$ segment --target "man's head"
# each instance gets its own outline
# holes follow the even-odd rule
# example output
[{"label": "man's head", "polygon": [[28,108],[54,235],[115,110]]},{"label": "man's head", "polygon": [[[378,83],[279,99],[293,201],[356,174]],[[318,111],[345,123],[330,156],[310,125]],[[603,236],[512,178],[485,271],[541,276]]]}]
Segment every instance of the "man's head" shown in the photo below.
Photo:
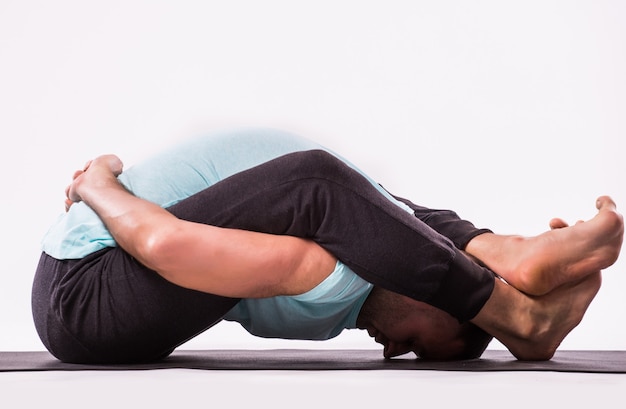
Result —
[{"label": "man's head", "polygon": [[424,303],[383,289],[375,286],[361,310],[357,322],[358,328],[365,329],[376,341],[384,346],[384,357],[390,358],[414,351],[419,358],[431,360],[450,360],[471,359],[479,357],[484,351],[492,339],[490,335],[469,322],[461,324],[455,318],[443,311]]}]

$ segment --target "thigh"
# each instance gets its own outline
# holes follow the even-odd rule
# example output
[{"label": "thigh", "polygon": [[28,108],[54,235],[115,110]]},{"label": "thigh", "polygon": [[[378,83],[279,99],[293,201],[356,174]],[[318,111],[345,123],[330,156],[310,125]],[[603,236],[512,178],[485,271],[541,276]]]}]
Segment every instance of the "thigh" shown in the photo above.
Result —
[{"label": "thigh", "polygon": [[166,356],[176,347],[220,321],[224,314],[236,304],[238,300],[190,290],[174,285],[139,263],[120,248],[112,248],[98,252],[83,259],[62,261],[43,255],[38,268],[33,289],[33,312],[37,329],[46,347],[59,359],[70,362],[115,363],[137,362],[155,360]]}]

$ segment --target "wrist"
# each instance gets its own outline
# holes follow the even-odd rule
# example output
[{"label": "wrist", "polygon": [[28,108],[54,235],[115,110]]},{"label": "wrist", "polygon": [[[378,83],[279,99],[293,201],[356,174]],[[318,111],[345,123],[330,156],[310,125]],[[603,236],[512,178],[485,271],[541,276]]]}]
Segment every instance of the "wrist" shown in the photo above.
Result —
[{"label": "wrist", "polygon": [[119,189],[123,188],[116,175],[106,168],[92,165],[82,176],[80,179],[75,182],[75,190],[76,192],[86,204],[92,206],[99,196],[108,190],[115,189]]}]

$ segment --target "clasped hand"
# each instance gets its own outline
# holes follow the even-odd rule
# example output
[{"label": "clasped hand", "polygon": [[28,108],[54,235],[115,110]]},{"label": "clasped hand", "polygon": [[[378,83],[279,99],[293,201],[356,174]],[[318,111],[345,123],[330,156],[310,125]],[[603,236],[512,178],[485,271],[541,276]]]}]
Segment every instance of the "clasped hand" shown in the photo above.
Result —
[{"label": "clasped hand", "polygon": [[65,192],[66,197],[65,202],[65,210],[68,212],[72,204],[85,200],[85,196],[91,188],[97,188],[115,179],[123,172],[123,163],[117,155],[109,154],[105,154],[87,162],[83,168],[75,171],[72,177],[72,182],[66,187]]}]

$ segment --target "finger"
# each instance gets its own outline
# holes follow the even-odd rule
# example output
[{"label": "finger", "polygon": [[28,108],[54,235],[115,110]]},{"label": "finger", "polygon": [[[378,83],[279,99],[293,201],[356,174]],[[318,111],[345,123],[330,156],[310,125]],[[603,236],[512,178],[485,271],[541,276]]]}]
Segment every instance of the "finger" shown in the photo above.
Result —
[{"label": "finger", "polygon": [[81,199],[74,194],[76,193],[72,191],[73,184],[69,184],[65,189],[66,202],[68,200],[73,203],[80,201]]},{"label": "finger", "polygon": [[70,209],[69,208],[74,202],[71,197],[71,185],[68,185],[65,189],[65,197],[66,195],[65,201],[65,205],[66,211]]},{"label": "finger", "polygon": [[84,171],[82,170],[77,170],[73,173],[72,178],[72,180],[74,180],[78,178],[78,177],[84,173]]}]

